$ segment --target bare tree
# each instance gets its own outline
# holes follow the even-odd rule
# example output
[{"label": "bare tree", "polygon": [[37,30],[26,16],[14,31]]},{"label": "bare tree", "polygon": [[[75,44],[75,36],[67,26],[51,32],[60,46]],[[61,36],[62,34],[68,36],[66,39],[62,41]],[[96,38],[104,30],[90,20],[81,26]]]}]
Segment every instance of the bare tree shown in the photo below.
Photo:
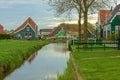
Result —
[{"label": "bare tree", "polygon": [[[76,9],[78,13],[79,18],[78,22],[79,26],[79,41],[81,38],[81,20],[82,14],[83,12],[84,22],[84,40],[87,44],[88,41],[87,30],[88,25],[87,27],[88,19],[88,13],[95,12],[101,8],[105,7],[104,8],[106,9],[106,7],[109,7],[109,4],[111,0],[49,0],[50,4],[50,5],[54,7],[58,15],[64,14],[66,11],[68,15],[73,9]],[[87,47],[87,45],[84,46]]]},{"label": "bare tree", "polygon": [[79,0],[49,0],[49,2],[50,6],[54,6],[53,7],[56,11],[57,16],[61,15],[65,13],[67,13],[67,15],[70,15],[72,10],[76,10],[78,13],[78,19],[79,17],[78,23],[79,29],[78,30],[79,34],[78,32],[79,36],[79,41],[81,41],[81,19],[82,13],[81,9],[80,2],[77,1]]},{"label": "bare tree", "polygon": [[[81,6],[80,4],[81,8],[82,12],[83,12],[84,18],[84,39],[86,43],[88,42],[88,38],[87,33],[88,32],[87,30],[88,24],[87,26],[88,20],[88,14],[91,13],[96,12],[98,10],[102,8],[106,9],[106,8],[110,6],[108,5],[110,2],[110,0],[78,0],[81,1]],[[86,47],[87,47],[87,45],[83,46]]]}]

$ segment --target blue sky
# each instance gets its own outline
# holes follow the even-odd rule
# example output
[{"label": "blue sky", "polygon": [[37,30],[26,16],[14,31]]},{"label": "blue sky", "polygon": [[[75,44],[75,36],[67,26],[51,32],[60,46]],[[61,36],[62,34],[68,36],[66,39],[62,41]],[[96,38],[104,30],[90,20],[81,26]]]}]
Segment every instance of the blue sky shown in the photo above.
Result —
[{"label": "blue sky", "polygon": [[[77,14],[74,13],[72,16],[72,20],[70,21],[66,20],[66,18],[62,17],[55,17],[55,12],[48,4],[48,0],[0,0],[0,24],[2,24],[3,25],[5,29],[9,30],[11,29],[15,29],[19,26],[29,17],[30,17],[35,21],[38,26],[38,29],[48,28],[52,28],[63,22],[72,23],[77,23],[78,17],[77,18]],[[97,15],[91,16],[92,19],[91,22],[95,23],[97,20]]]},{"label": "blue sky", "polygon": [[38,26],[38,29],[48,28],[52,28],[56,26],[60,23],[65,22],[62,18],[55,17],[55,12],[48,4],[48,0],[0,0],[0,25],[1,23],[4,27],[4,28],[8,30],[15,29],[19,26],[29,17],[30,17],[35,21]]},{"label": "blue sky", "polygon": [[55,12],[48,4],[48,0],[0,0],[0,25],[1,23],[4,27],[4,28],[8,30],[15,29],[19,26],[29,17],[31,17],[36,23],[38,25],[38,29],[48,28],[52,28],[63,22],[72,23],[77,23],[77,14],[73,14],[72,16],[72,20],[70,21],[67,20],[63,17],[55,17]]},{"label": "blue sky", "polygon": [[50,18],[54,18],[54,14],[52,10],[51,12],[51,8],[48,5],[48,4],[47,0],[0,0],[0,24],[2,24],[3,25],[5,29],[14,29],[21,25],[28,17],[31,17],[38,25],[40,30],[40,28],[49,28],[53,21],[52,21],[53,19],[50,20]]}]

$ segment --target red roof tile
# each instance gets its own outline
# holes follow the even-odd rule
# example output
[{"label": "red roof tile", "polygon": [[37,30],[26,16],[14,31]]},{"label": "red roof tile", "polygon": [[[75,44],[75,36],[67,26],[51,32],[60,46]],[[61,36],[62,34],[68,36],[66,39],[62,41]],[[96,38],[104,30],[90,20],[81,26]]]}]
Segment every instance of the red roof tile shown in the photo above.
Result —
[{"label": "red roof tile", "polygon": [[50,36],[55,36],[61,29],[61,27],[56,27],[51,31]]},{"label": "red roof tile", "polygon": [[3,27],[0,23],[0,34],[6,34],[6,32],[5,32]]},{"label": "red roof tile", "polygon": [[3,27],[0,23],[0,29],[3,29]]},{"label": "red roof tile", "polygon": [[26,24],[30,24],[33,30],[35,31],[36,30],[36,26],[37,26],[35,22],[29,17],[24,23],[15,30],[12,32],[14,33],[24,28]]},{"label": "red roof tile", "polygon": [[106,16],[110,14],[111,12],[111,10],[100,10],[99,12],[100,18],[100,22],[102,26],[104,24],[106,20]]}]

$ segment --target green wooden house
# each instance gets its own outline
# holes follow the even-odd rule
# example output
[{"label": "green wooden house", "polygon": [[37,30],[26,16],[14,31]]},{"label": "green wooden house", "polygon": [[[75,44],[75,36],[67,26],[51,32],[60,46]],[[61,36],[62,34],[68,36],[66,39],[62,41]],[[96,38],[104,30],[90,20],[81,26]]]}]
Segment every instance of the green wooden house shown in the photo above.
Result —
[{"label": "green wooden house", "polygon": [[59,27],[55,27],[51,33],[50,34],[51,37],[56,38],[65,38],[66,36],[66,32],[62,29],[64,28]]},{"label": "green wooden house", "polygon": [[118,26],[120,22],[120,15],[116,15],[112,21],[111,24],[111,32],[113,33],[118,32]]},{"label": "green wooden house", "polygon": [[[99,13],[98,13],[98,21],[96,25],[97,27],[96,27],[96,36],[97,38],[102,38],[102,37],[105,37],[106,38],[106,36],[108,36],[106,33],[110,33],[110,26],[108,24],[105,26],[105,23],[106,23],[106,19],[108,15],[110,15],[111,14],[111,10],[99,10]],[[105,26],[105,27],[104,26]]]},{"label": "green wooden house", "polygon": [[56,34],[57,38],[62,38],[66,37],[66,33],[63,29],[62,27],[59,32]]},{"label": "green wooden house", "polygon": [[114,34],[118,33],[118,28],[120,21],[120,4],[118,5],[114,8],[110,14],[111,15],[106,16],[106,23],[104,24],[103,31],[104,36],[102,37],[105,37],[107,40],[111,35],[114,36],[112,35],[116,36]]},{"label": "green wooden house", "polygon": [[37,34],[37,24],[29,17],[24,23],[12,32],[12,34],[15,38],[25,40],[33,39],[31,40],[36,39],[37,39],[38,35]]}]

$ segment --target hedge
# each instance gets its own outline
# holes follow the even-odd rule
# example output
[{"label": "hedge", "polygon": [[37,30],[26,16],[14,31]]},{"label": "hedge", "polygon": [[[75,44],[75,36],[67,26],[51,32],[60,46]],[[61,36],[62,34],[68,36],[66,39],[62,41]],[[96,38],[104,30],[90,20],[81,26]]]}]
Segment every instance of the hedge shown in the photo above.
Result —
[{"label": "hedge", "polygon": [[0,39],[11,39],[11,35],[7,34],[0,34]]}]

